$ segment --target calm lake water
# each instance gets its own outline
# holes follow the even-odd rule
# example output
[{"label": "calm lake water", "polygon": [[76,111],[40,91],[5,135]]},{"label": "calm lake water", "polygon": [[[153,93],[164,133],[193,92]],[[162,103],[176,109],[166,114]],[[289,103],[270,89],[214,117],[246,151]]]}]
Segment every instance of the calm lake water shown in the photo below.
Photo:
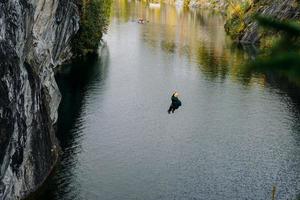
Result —
[{"label": "calm lake water", "polygon": [[[220,14],[205,10],[184,10],[171,6],[164,5],[159,9],[150,8],[142,2],[115,0],[109,30],[104,39],[105,43],[99,50],[99,56],[86,58],[65,67],[56,75],[63,97],[59,115],[58,136],[61,142],[63,152],[61,161],[35,199],[74,200],[196,200],[271,199],[273,186],[276,186],[276,199],[298,199],[300,192],[300,107],[299,89],[271,74],[244,74],[241,66],[256,53],[254,49],[234,47],[224,31],[224,19]],[[175,90],[179,91],[183,106],[173,114],[167,114],[171,94]],[[137,24],[136,19],[141,17],[150,21],[146,24]]]}]

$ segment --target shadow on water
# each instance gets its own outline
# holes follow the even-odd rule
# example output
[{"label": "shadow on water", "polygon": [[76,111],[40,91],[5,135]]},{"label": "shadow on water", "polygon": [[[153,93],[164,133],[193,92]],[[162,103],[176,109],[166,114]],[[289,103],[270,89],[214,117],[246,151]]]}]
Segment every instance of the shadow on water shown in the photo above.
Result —
[{"label": "shadow on water", "polygon": [[75,199],[74,193],[70,196],[69,192],[78,187],[74,182],[75,170],[77,162],[77,155],[81,150],[81,138],[82,136],[80,131],[81,125],[80,120],[84,105],[85,98],[90,89],[95,85],[103,85],[107,76],[108,71],[107,67],[109,58],[108,46],[104,45],[99,49],[99,55],[89,55],[86,57],[75,60],[71,63],[61,67],[56,74],[56,80],[62,95],[62,99],[59,110],[59,117],[57,125],[57,134],[62,150],[61,158],[51,175],[41,189],[31,196],[28,200],[33,199],[53,200],[56,199]]},{"label": "shadow on water", "polygon": [[[67,147],[73,142],[74,137],[70,130],[78,127],[74,127],[75,122],[78,118],[82,110],[83,101],[85,96],[89,89],[95,85],[104,83],[107,74],[108,56],[108,50],[106,45],[101,51],[101,55],[90,55],[65,66],[57,73],[56,78],[59,87],[62,94],[62,100],[59,111],[58,129],[57,136],[61,143],[62,148]],[[71,137],[68,136],[70,133]]]}]

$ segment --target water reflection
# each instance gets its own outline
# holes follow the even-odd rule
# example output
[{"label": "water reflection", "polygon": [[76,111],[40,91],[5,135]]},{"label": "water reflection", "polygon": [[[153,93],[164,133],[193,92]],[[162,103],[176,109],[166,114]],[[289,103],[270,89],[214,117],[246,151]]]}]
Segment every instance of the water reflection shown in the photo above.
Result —
[{"label": "water reflection", "polygon": [[[278,80],[269,75],[241,73],[241,65],[249,58],[255,56],[255,52],[231,45],[223,30],[223,16],[205,11],[176,10],[173,6],[162,5],[160,9],[151,9],[145,4],[139,1],[115,0],[109,32],[105,39],[109,45],[110,51],[109,62],[104,59],[81,62],[58,76],[64,99],[60,112],[59,136],[64,150],[63,159],[46,190],[41,199],[144,199],[148,200],[171,199],[270,199],[273,184],[277,186],[277,198],[282,199],[295,199],[300,187],[299,98],[291,96],[298,90],[291,90],[290,84],[284,85],[282,80]],[[180,91],[183,106],[172,115],[168,115],[165,109],[169,106],[170,96],[174,90]],[[150,21],[145,24],[137,24],[136,19],[141,17]],[[87,71],[85,67],[91,66]]]},{"label": "water reflection", "polygon": [[256,82],[264,82],[264,75],[260,74],[245,73],[242,77],[243,72],[241,68],[247,59],[254,58],[257,53],[256,48],[251,46],[241,46],[237,47],[230,42],[230,38],[227,37],[224,30],[224,17],[214,11],[193,9],[192,10],[184,9],[179,9],[175,6],[164,4],[158,9],[149,9],[147,3],[139,2],[135,1],[130,3],[124,0],[117,0],[114,5],[113,14],[118,22],[134,22],[139,18],[143,18],[151,22],[140,26],[141,33],[144,42],[155,51],[158,47],[168,55],[183,57],[188,59],[190,63],[198,62],[199,70],[211,80],[218,80],[223,82],[227,76],[243,84],[247,85]]},{"label": "water reflection", "polygon": [[161,44],[162,50],[168,53],[174,53],[176,49],[176,44],[174,42],[162,41],[161,40]]}]

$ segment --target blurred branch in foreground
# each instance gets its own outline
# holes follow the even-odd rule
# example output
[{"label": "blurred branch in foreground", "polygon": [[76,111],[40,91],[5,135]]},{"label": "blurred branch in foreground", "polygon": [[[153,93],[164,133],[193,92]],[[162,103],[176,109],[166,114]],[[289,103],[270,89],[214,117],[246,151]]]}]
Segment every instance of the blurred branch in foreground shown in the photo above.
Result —
[{"label": "blurred branch in foreground", "polygon": [[299,40],[300,36],[300,25],[294,22],[288,21],[280,21],[273,18],[260,16],[255,16],[255,18],[262,27],[266,30],[272,29],[272,31],[278,32],[280,35],[279,39],[273,44],[272,44],[271,48],[261,55],[255,60],[249,63],[247,68],[251,70],[260,71],[276,71],[284,74],[291,78],[300,80],[300,44]]}]

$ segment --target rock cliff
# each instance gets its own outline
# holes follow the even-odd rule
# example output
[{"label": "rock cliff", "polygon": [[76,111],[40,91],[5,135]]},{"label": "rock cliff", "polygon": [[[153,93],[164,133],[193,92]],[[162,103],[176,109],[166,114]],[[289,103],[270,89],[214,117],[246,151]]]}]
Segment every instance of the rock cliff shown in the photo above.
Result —
[{"label": "rock cliff", "polygon": [[300,19],[300,11],[299,2],[296,0],[253,0],[251,6],[245,10],[245,13],[243,13],[239,16],[234,16],[228,20],[225,26],[226,31],[231,35],[233,39],[241,43],[245,43],[256,44],[261,42],[261,41],[274,34],[273,32],[266,33],[266,32],[259,31],[259,27],[257,23],[253,18],[253,14],[258,14],[264,16],[273,17],[280,20],[296,20]]},{"label": "rock cliff", "polygon": [[25,197],[31,192],[35,190],[43,182],[50,172],[57,158],[59,149],[55,135],[54,126],[57,120],[57,111],[60,100],[60,94],[54,78],[53,68],[71,57],[71,53],[69,44],[72,37],[79,28],[79,15],[77,6],[73,0],[0,0],[0,97],[0,200],[9,199],[20,199]]},{"label": "rock cliff", "polygon": [[189,0],[189,6],[193,8],[206,8],[220,10],[218,11],[224,12],[228,4],[227,0]]}]

